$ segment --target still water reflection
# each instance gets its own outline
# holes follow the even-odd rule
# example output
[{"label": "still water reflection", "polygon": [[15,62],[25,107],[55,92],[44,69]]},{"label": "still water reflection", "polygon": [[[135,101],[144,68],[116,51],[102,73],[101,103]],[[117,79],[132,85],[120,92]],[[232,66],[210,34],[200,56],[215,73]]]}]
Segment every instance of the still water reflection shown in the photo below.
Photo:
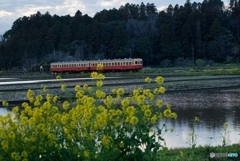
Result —
[{"label": "still water reflection", "polygon": [[[195,109],[191,109],[175,110],[178,114],[178,119],[167,122],[167,128],[173,128],[174,130],[173,132],[169,132],[165,133],[164,137],[166,142],[166,144],[169,148],[184,147],[190,147],[191,140],[191,136],[188,134],[192,131],[190,123],[193,119],[194,116],[198,116],[200,118],[200,122],[195,125],[195,133],[197,136],[196,140],[197,146],[200,145],[204,146],[205,145],[215,146],[216,145],[221,145],[223,144],[222,140],[222,136],[224,133],[223,125],[226,121],[228,124],[227,133],[225,137],[227,141],[227,144],[231,144],[240,143],[240,116],[237,114],[240,114],[240,108],[236,107],[234,108],[226,109],[220,108],[222,109],[201,109],[199,108]],[[162,126],[162,123],[159,124]]]},{"label": "still water reflection", "polygon": [[[174,128],[174,132],[167,132],[164,137],[166,144],[169,148],[184,147],[190,147],[191,140],[191,136],[189,134],[192,130],[190,124],[193,120],[195,116],[199,117],[200,122],[196,124],[195,129],[195,133],[197,136],[196,142],[197,146],[202,145],[202,146],[207,145],[214,146],[223,144],[222,140],[222,136],[224,133],[223,125],[226,121],[228,124],[227,133],[225,136],[227,144],[233,144],[240,143],[240,89],[226,89],[228,90],[194,91],[190,92],[172,93],[166,95],[167,102],[171,103],[173,110],[177,112],[178,116],[177,120],[171,120],[166,124],[168,128]],[[163,123],[159,122],[160,127]]]}]

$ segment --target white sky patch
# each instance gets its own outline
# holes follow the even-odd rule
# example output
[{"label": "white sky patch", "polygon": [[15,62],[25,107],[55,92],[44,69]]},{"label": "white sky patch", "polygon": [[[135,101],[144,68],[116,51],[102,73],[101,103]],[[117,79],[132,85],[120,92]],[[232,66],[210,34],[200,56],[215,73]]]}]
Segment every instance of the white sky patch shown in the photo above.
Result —
[{"label": "white sky patch", "polygon": [[10,16],[14,14],[13,13],[2,10],[0,10],[0,17]]},{"label": "white sky patch", "polygon": [[119,7],[124,4],[127,4],[123,1],[120,2],[116,0],[110,1],[105,1],[99,0],[99,4],[103,7],[108,8],[115,8],[113,7],[117,5],[115,4],[119,5]]},{"label": "white sky patch", "polygon": [[160,12],[168,8],[168,6],[161,6],[157,8],[158,12]]},{"label": "white sky patch", "polygon": [[42,13],[42,14],[48,11],[48,10],[52,10],[54,8],[50,6],[43,6],[39,7],[31,5],[27,5],[25,6],[23,7],[25,8],[17,9],[16,11],[20,17],[24,16],[28,16],[34,14],[38,13],[36,12],[38,11]]}]

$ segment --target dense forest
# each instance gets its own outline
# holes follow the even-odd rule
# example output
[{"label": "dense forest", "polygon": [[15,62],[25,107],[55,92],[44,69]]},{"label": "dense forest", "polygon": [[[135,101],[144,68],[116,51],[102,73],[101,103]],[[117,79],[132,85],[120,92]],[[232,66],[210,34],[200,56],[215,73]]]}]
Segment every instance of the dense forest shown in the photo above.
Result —
[{"label": "dense forest", "polygon": [[83,14],[78,9],[74,16],[66,15],[64,16],[52,15],[48,12],[43,14],[39,12],[28,17],[26,16],[18,18],[13,24],[10,30],[5,33],[0,41],[0,70],[10,70],[14,68],[23,69],[28,69],[35,65],[44,64],[48,64],[53,61],[65,61],[80,60],[103,59],[126,58],[132,57],[144,59],[144,66],[184,66],[193,65],[197,59],[201,59],[210,64],[214,62],[225,63],[237,62],[239,58],[240,32],[240,0],[230,0],[229,7],[226,8],[221,0],[204,0],[201,4],[187,0],[183,6],[176,5],[174,6],[170,5],[163,11],[158,11],[155,5],[151,3],[131,4],[128,3],[118,9],[103,10],[97,13],[92,17]]}]

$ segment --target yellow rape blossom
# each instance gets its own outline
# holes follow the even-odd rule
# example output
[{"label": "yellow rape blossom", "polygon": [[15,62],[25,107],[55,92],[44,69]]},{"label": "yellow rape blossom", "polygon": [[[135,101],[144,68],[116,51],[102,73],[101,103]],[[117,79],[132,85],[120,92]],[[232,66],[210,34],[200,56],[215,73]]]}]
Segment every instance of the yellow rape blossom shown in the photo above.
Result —
[{"label": "yellow rape blossom", "polygon": [[139,87],[138,89],[134,89],[133,92],[133,96],[137,96],[141,93],[141,89]]},{"label": "yellow rape blossom", "polygon": [[98,74],[97,79],[102,80],[106,79],[104,78],[106,77],[102,74]]},{"label": "yellow rape blossom", "polygon": [[83,87],[84,90],[87,90],[88,88],[88,84],[84,84]]},{"label": "yellow rape blossom", "polygon": [[145,101],[146,97],[143,95],[139,95],[137,98],[137,100],[139,104],[143,104]]},{"label": "yellow rape blossom", "polygon": [[156,104],[157,107],[161,108],[163,105],[163,101],[161,100],[157,100],[155,104]]},{"label": "yellow rape blossom", "polygon": [[67,124],[68,118],[65,114],[64,116],[62,116],[61,120],[62,124],[64,124],[65,126],[66,122]]},{"label": "yellow rape blossom", "polygon": [[228,125],[228,123],[226,121],[223,125],[223,128],[226,129],[227,129]]},{"label": "yellow rape blossom", "polygon": [[40,105],[40,101],[39,100],[35,100],[34,103],[35,108],[36,107]]},{"label": "yellow rape blossom", "polygon": [[61,90],[64,91],[66,90],[66,85],[62,84],[61,86]]},{"label": "yellow rape blossom", "polygon": [[159,87],[158,91],[160,94],[164,94],[166,90],[165,89],[162,85],[161,87]]},{"label": "yellow rape blossom", "polygon": [[113,100],[112,96],[108,96],[103,100],[105,101],[103,101],[105,105],[109,108],[110,108],[113,102]]},{"label": "yellow rape blossom", "polygon": [[5,107],[7,107],[9,105],[7,101],[2,101],[2,105]]},{"label": "yellow rape blossom", "polygon": [[103,81],[102,80],[98,80],[97,82],[96,80],[96,86],[100,87],[103,86]]},{"label": "yellow rape blossom", "polygon": [[138,122],[138,118],[134,116],[132,118],[131,116],[130,122],[132,125],[136,125]]},{"label": "yellow rape blossom", "polygon": [[130,103],[130,101],[128,97],[127,97],[121,101],[121,105],[124,107],[127,107]]},{"label": "yellow rape blossom", "polygon": [[152,112],[150,111],[152,110],[146,110],[145,112],[144,110],[144,114],[146,117],[150,117]]},{"label": "yellow rape blossom", "polygon": [[31,97],[35,94],[34,93],[30,88],[27,93],[27,97],[28,99],[33,98]]},{"label": "yellow rape blossom", "polygon": [[91,78],[96,79],[97,79],[98,75],[98,73],[96,72],[92,72],[91,74]]},{"label": "yellow rape blossom", "polygon": [[106,94],[106,93],[100,90],[97,90],[96,93],[97,98],[101,99],[104,98],[105,98]]},{"label": "yellow rape blossom", "polygon": [[9,138],[14,139],[15,137],[15,136],[14,132],[11,132],[8,134]]},{"label": "yellow rape blossom", "polygon": [[64,101],[62,106],[64,110],[67,110],[68,109],[70,105],[68,101]]},{"label": "yellow rape blossom", "polygon": [[80,85],[76,85],[74,89],[76,90],[74,91],[79,91],[81,89]]},{"label": "yellow rape blossom", "polygon": [[123,95],[125,91],[124,92],[124,88],[119,88],[116,90],[116,94],[119,96]]},{"label": "yellow rape blossom", "polygon": [[109,136],[103,136],[102,140],[101,138],[102,143],[105,148],[109,149],[109,145],[111,141],[111,137]]},{"label": "yellow rape blossom", "polygon": [[198,117],[194,117],[194,122],[199,122],[199,118]]},{"label": "yellow rape blossom", "polygon": [[150,77],[146,77],[148,78],[145,78],[145,82],[150,83],[151,82],[151,78]]},{"label": "yellow rape blossom", "polygon": [[21,160],[21,156],[16,152],[12,152],[11,155],[12,158],[16,161],[20,161]]},{"label": "yellow rape blossom", "polygon": [[151,123],[154,124],[155,124],[157,120],[157,116],[155,114],[151,119]]},{"label": "yellow rape blossom", "polygon": [[58,103],[56,102],[60,99],[59,98],[58,96],[54,96],[53,98],[53,102],[56,103]]},{"label": "yellow rape blossom", "polygon": [[104,64],[100,63],[98,64],[97,65],[97,70],[102,70],[103,69],[103,65]]},{"label": "yellow rape blossom", "polygon": [[13,108],[12,111],[12,112],[17,113],[19,111],[19,107],[17,106]]},{"label": "yellow rape blossom", "polygon": [[164,116],[168,118],[170,118],[172,113],[173,112],[169,109],[165,109],[163,113]]},{"label": "yellow rape blossom", "polygon": [[61,78],[61,76],[59,75],[55,77],[57,78],[56,79],[60,80]]},{"label": "yellow rape blossom", "polygon": [[26,151],[22,151],[21,156],[25,158],[29,157],[28,156],[28,152]]},{"label": "yellow rape blossom", "polygon": [[119,144],[119,147],[123,148],[124,146],[124,142],[122,140]]},{"label": "yellow rape blossom", "polygon": [[136,110],[134,106],[130,106],[126,108],[126,113],[129,115],[134,115],[134,114]]},{"label": "yellow rape blossom", "polygon": [[176,119],[177,118],[177,114],[174,112],[172,112],[171,115],[170,119],[171,118]]},{"label": "yellow rape blossom", "polygon": [[45,86],[42,88],[43,92],[47,92],[48,88],[49,87]]},{"label": "yellow rape blossom", "polygon": [[162,84],[164,82],[164,78],[160,76],[156,77],[155,81],[159,84]]},{"label": "yellow rape blossom", "polygon": [[37,95],[36,98],[37,101],[42,101],[43,98],[42,95]]},{"label": "yellow rape blossom", "polygon": [[84,151],[84,156],[88,158],[90,155],[89,151]]}]

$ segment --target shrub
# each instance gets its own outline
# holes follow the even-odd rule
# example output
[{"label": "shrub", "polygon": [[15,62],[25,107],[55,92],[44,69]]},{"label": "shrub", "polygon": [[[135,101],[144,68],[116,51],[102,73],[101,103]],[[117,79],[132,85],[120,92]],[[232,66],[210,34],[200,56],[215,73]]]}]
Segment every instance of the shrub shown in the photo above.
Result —
[{"label": "shrub", "polygon": [[204,67],[205,65],[205,61],[201,59],[197,59],[196,62],[197,67],[200,69]]},{"label": "shrub", "polygon": [[[143,160],[150,161],[159,160],[157,155],[159,150],[163,146],[160,141],[164,141],[162,134],[165,126],[161,128],[155,125],[163,118],[176,118],[177,114],[171,110],[171,105],[163,102],[157,95],[164,94],[165,89],[162,85],[164,79],[158,76],[155,80],[158,85],[154,90],[146,89],[134,89],[130,96],[125,96],[125,88],[112,89],[112,93],[108,94],[104,91],[103,83],[104,75],[98,72],[92,72],[91,77],[96,81],[96,87],[90,87],[86,84],[82,86],[78,85],[75,86],[75,98],[62,99],[57,95],[45,93],[45,97],[39,94],[37,96],[30,88],[26,94],[30,102],[24,102],[21,106],[17,106],[12,109],[12,113],[0,117],[0,160],[20,160],[24,161],[31,160],[62,160],[66,161],[83,160],[95,160],[99,161],[112,160]],[[63,84],[61,89],[65,95],[69,94],[67,86]],[[151,78],[145,78],[146,83],[151,83]],[[7,102],[3,101],[3,105],[8,106]],[[47,92],[47,88],[43,88],[43,92]]]}]

